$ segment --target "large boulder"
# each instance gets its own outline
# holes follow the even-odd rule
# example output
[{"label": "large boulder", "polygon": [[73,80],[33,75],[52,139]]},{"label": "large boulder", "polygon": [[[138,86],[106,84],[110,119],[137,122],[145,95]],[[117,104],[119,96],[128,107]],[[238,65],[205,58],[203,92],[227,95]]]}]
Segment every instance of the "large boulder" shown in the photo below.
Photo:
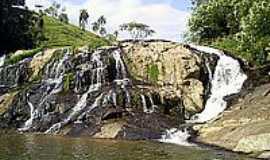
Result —
[{"label": "large boulder", "polygon": [[185,106],[187,111],[194,112],[199,112],[203,110],[203,102],[204,88],[203,84],[200,80],[203,66],[202,58],[195,54],[190,50],[186,48],[182,45],[178,43],[157,41],[140,43],[135,43],[127,42],[122,44],[123,48],[124,56],[129,72],[133,78],[142,82],[156,86],[156,88],[160,90],[161,97],[169,98],[173,98],[177,97],[183,100]]}]

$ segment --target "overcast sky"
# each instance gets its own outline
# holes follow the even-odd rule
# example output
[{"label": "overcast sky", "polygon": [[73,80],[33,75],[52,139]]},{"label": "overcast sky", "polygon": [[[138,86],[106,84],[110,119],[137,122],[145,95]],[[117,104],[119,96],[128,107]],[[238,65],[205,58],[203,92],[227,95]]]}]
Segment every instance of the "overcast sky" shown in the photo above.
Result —
[{"label": "overcast sky", "polygon": [[[117,29],[120,24],[133,21],[141,22],[146,24],[150,26],[157,32],[153,38],[157,38],[166,39],[174,41],[181,41],[181,34],[186,30],[186,26],[188,18],[190,14],[188,9],[191,7],[190,0],[55,0],[65,6],[71,23],[78,25],[78,21],[79,13],[80,9],[87,9],[90,14],[90,22],[94,22],[99,16],[104,15],[107,19],[107,29],[110,33]],[[46,7],[50,5],[53,0],[26,0],[26,4],[30,9],[34,9],[35,4],[40,4]],[[126,37],[123,34],[122,37]]]}]

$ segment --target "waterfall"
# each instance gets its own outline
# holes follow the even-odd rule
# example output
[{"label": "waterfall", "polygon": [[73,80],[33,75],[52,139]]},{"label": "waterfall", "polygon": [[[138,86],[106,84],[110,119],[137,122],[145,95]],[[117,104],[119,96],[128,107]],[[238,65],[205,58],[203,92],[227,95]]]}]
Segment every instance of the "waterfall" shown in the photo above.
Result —
[{"label": "waterfall", "polygon": [[4,55],[0,57],[0,67],[2,67],[4,65],[6,57],[6,55]]},{"label": "waterfall", "polygon": [[[48,75],[49,78],[45,80],[45,84],[47,87],[46,92],[47,92],[44,98],[43,97],[39,105],[43,105],[49,97],[62,91],[63,88],[62,83],[63,85],[63,80],[65,72],[65,64],[68,60],[70,56],[70,53],[68,52],[64,54],[64,55],[59,61],[53,62],[53,66],[51,70],[50,68],[51,64],[47,65],[46,69],[46,73],[44,74]],[[53,85],[53,88],[51,88],[51,85]]]},{"label": "waterfall", "polygon": [[[6,56],[7,55],[4,55],[0,57],[0,74],[4,74],[2,72],[2,65],[3,67],[5,62]],[[3,87],[5,86],[0,84],[0,88]],[[0,78],[2,77],[1,75]]]},{"label": "waterfall", "polygon": [[97,97],[95,101],[91,106],[86,112],[82,113],[80,112],[83,110],[87,107],[87,99],[90,93],[95,91],[98,89],[94,87],[90,87],[88,91],[84,94],[82,96],[78,102],[72,110],[72,112],[64,121],[60,122],[57,123],[51,126],[48,130],[43,133],[48,134],[58,133],[62,127],[71,122],[79,119],[80,118],[76,119],[81,115],[83,115],[87,113],[87,112],[91,112],[94,108],[98,107],[98,103],[101,99],[103,96],[103,94],[102,94],[98,97]]},{"label": "waterfall", "polygon": [[219,56],[219,59],[214,73],[213,78],[211,81],[211,94],[209,98],[206,103],[205,108],[201,113],[197,114],[193,117],[192,118],[193,122],[198,123],[202,123],[213,119],[223,112],[226,108],[227,107],[227,103],[224,99],[224,97],[232,95],[240,92],[244,83],[247,78],[247,76],[243,73],[242,72],[240,64],[238,61],[218,50],[206,47],[190,45],[192,46],[190,47],[202,52]]},{"label": "waterfall", "polygon": [[[209,80],[211,84],[211,94],[207,101],[204,109],[202,112],[195,115],[188,121],[185,122],[189,123],[203,123],[211,120],[215,118],[221,114],[227,107],[227,102],[223,99],[227,96],[238,93],[241,91],[243,85],[247,78],[247,75],[243,74],[241,68],[240,63],[236,60],[229,56],[228,56],[219,50],[207,47],[201,46],[190,45],[191,48],[199,51],[206,54],[216,54],[219,58],[214,74],[212,72],[210,68],[209,64],[206,64],[209,74]],[[187,129],[181,130],[173,128],[175,129],[167,130],[166,132],[159,141],[164,142],[171,143],[188,146],[193,145],[188,142],[190,135]]]},{"label": "waterfall", "polygon": [[149,94],[149,99],[151,103],[151,106],[150,113],[153,113],[154,112],[156,108],[158,108],[154,103],[154,101],[151,94]]},{"label": "waterfall", "polygon": [[29,94],[27,94],[27,103],[30,108],[30,117],[25,123],[23,128],[19,128],[18,130],[22,132],[29,130],[32,126],[34,119],[37,118],[38,114],[37,110],[35,109],[33,104],[29,101]]},{"label": "waterfall", "polygon": [[[91,64],[93,65],[91,78],[90,80],[91,84],[89,87],[88,91],[83,94],[77,103],[72,109],[72,111],[66,119],[53,125],[46,131],[45,130],[45,134],[54,133],[55,133],[59,132],[62,127],[67,124],[74,121],[78,120],[78,116],[79,117],[87,113],[83,112],[85,113],[82,113],[85,109],[87,106],[87,102],[88,96],[92,93],[100,90],[102,85],[102,83],[104,80],[104,72],[105,66],[102,61],[101,58],[100,51],[96,51],[98,52],[93,53],[91,57]],[[95,101],[88,110],[87,112],[89,112],[93,110],[94,108],[98,106],[98,103],[103,96],[103,94],[100,95],[100,96],[95,99]]]},{"label": "waterfall", "polygon": [[116,50],[112,53],[114,60],[115,58],[116,64],[117,75],[116,79],[125,79],[127,77],[127,73],[125,67],[125,65],[121,57],[121,51],[122,50],[118,49]]},{"label": "waterfall", "polygon": [[145,96],[143,95],[141,95],[141,98],[143,107],[143,111],[146,113],[148,113],[148,110]]},{"label": "waterfall", "polygon": [[[142,94],[141,97],[143,107],[143,111],[146,113],[150,113],[149,114],[153,113],[156,107],[154,104],[153,100],[151,96],[147,97],[146,96]],[[150,105],[151,108],[148,108],[146,100],[146,98],[150,98],[149,99],[151,103],[151,107]]]}]

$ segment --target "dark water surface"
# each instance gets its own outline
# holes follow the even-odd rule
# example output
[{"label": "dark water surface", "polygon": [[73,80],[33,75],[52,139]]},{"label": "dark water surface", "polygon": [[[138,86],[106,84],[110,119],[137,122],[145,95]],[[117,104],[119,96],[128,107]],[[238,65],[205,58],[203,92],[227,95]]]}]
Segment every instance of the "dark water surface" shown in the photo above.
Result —
[{"label": "dark water surface", "polygon": [[0,160],[29,160],[27,159],[35,160],[85,160],[247,160],[248,158],[244,156],[221,151],[210,150],[208,149],[203,149],[196,147],[184,147],[175,145],[158,143],[159,142],[135,142],[125,141],[103,140],[95,140],[88,138],[75,138],[54,136],[34,135],[3,134],[2,134],[0,134]]}]

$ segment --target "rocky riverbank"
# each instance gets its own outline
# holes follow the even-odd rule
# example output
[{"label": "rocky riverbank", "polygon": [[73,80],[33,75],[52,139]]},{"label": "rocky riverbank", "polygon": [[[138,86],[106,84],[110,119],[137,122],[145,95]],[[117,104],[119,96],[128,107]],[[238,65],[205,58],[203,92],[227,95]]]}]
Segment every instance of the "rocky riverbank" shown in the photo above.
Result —
[{"label": "rocky riverbank", "polygon": [[196,139],[197,142],[204,143],[221,147],[230,150],[252,154],[258,157],[263,158],[270,158],[269,153],[266,151],[270,150],[270,140],[269,136],[270,130],[269,126],[270,118],[270,76],[269,74],[270,68],[266,66],[256,70],[249,70],[249,78],[242,90],[241,94],[236,97],[228,97],[231,101],[231,102],[228,108],[217,120],[200,125],[197,125],[193,128],[198,131],[198,136]]}]

